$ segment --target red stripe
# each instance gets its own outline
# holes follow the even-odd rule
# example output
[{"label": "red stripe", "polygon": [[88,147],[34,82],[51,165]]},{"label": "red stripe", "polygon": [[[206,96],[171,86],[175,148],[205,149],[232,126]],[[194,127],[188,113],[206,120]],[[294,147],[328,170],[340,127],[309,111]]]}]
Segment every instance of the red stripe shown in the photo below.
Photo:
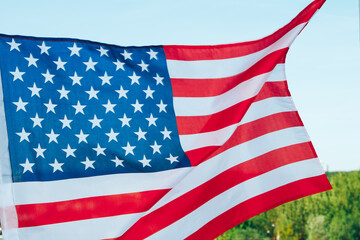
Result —
[{"label": "red stripe", "polygon": [[141,218],[126,232],[120,237],[117,239],[143,239],[165,228],[193,211],[214,197],[231,188],[245,181],[267,172],[288,164],[317,157],[309,149],[309,142],[286,147],[269,152],[253,159],[240,164],[229,169],[216,176],[210,180],[179,197],[171,202]]},{"label": "red stripe", "polygon": [[325,174],[318,176],[296,181],[262,194],[248,200],[225,212],[209,222],[197,231],[188,237],[187,240],[208,239],[213,239],[220,235],[224,232],[234,227],[252,217],[276,207],[282,204],[307,196],[332,189],[332,188]]},{"label": "red stripe", "polygon": [[304,126],[300,120],[296,111],[291,112],[283,112],[271,115],[248,123],[239,126],[235,131],[231,137],[221,146],[213,146],[205,147],[185,152],[190,161],[192,166],[196,166],[205,161],[235,146],[268,133],[291,127]]},{"label": "red stripe", "polygon": [[263,100],[267,98],[274,97],[287,97],[291,96],[289,91],[288,88],[287,81],[280,81],[278,82],[266,82],[257,95],[254,101],[255,102]]},{"label": "red stripe", "polygon": [[176,117],[179,135],[192,134],[200,133],[218,130],[236,123],[240,122],[246,112],[251,104],[254,100],[254,96],[253,98],[248,99],[238,103],[224,110],[217,113],[211,115],[199,116],[180,116]]},{"label": "red stripe", "polygon": [[325,0],[316,0],[313,2],[301,12],[289,23],[274,33],[266,37],[259,40],[252,41],[233,44],[218,45],[196,46],[187,46],[175,45],[163,46],[164,51],[167,59],[176,60],[202,60],[223,59],[244,56],[261,50],[269,46],[278,40],[288,32],[298,25],[306,22],[310,20],[314,13],[321,7]]},{"label": "red stripe", "polygon": [[16,208],[18,215],[19,228],[37,226],[57,223],[74,221],[113,216],[142,212],[149,209],[162,197],[170,190],[166,189],[164,190],[156,190],[143,192],[95,197],[73,200],[59,202],[23,205],[17,205]]},{"label": "red stripe", "polygon": [[252,78],[258,75],[270,72],[274,69],[277,64],[285,62],[286,53],[288,52],[288,47],[280,50],[273,52],[263,58],[255,64],[245,71],[237,75],[229,77],[224,78],[206,79],[183,79],[171,78],[171,83],[174,97],[205,97],[216,96],[221,94],[233,88],[242,82]]},{"label": "red stripe", "polygon": [[211,115],[202,116],[198,116],[176,117],[178,129],[180,135],[193,134],[217,130],[231,125],[240,122],[240,121],[252,102],[260,101],[261,100],[272,97],[286,97],[290,96],[290,92],[288,91],[288,87],[286,81],[279,82],[266,82],[256,97],[246,100],[218,113]]}]

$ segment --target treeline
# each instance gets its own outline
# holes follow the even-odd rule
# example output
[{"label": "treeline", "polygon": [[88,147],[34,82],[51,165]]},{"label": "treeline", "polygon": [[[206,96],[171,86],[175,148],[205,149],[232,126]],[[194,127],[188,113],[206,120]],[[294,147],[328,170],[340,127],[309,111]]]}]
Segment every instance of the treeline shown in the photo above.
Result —
[{"label": "treeline", "polygon": [[353,172],[344,172],[326,173],[334,189],[326,192],[306,197],[283,205],[254,217],[230,230],[216,239],[221,240],[282,240],[360,240],[360,170]]}]

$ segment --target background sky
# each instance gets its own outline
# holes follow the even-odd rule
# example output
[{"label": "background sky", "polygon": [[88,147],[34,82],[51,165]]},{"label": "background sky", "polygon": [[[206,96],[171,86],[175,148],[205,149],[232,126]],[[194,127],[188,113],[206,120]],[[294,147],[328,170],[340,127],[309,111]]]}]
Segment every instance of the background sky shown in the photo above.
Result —
[{"label": "background sky", "polygon": [[[105,0],[101,1],[77,0],[48,1],[44,0],[0,0],[0,33],[44,37],[71,37],[127,46],[132,45],[188,44],[190,45],[231,43],[258,39],[270,34],[289,22],[299,12],[309,4],[311,0],[185,0],[178,1],[162,0]],[[320,159],[330,171],[347,171],[360,169],[360,51],[359,28],[359,0],[328,0],[296,40],[289,51],[286,70],[289,87],[297,107],[315,147]]]}]

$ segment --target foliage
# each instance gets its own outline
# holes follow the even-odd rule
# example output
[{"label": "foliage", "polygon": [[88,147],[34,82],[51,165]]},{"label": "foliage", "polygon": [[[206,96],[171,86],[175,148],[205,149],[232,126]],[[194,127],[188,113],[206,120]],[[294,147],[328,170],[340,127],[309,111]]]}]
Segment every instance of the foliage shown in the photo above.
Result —
[{"label": "foliage", "polygon": [[308,240],[326,240],[328,239],[326,231],[325,220],[325,216],[321,215],[316,215],[318,216],[312,215],[310,215],[308,219],[308,222],[306,227],[308,236]]},{"label": "foliage", "polygon": [[239,240],[271,240],[271,238],[267,236],[260,231],[256,229],[250,227],[245,229],[243,228],[236,227],[228,231],[216,239],[221,240],[226,240],[230,239]]},{"label": "foliage", "polygon": [[344,172],[327,173],[333,190],[311,196],[288,203],[254,217],[223,234],[217,239],[241,240],[284,239],[289,240],[293,239],[300,240],[356,240],[360,239],[360,171]]}]

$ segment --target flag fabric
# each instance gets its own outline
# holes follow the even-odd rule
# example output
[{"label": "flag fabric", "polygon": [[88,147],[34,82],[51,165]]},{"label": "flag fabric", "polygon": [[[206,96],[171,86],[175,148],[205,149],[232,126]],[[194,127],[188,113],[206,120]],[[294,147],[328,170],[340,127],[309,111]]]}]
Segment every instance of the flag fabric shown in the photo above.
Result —
[{"label": "flag fabric", "polygon": [[287,85],[284,68],[285,58],[289,47],[324,1],[315,0],[287,25],[263,39],[241,43],[211,46],[165,46],[123,47],[81,40],[0,35],[0,67],[1,71],[0,94],[1,221],[5,239],[57,239],[211,239],[251,217],[289,201],[331,189],[327,179],[292,101]]}]

